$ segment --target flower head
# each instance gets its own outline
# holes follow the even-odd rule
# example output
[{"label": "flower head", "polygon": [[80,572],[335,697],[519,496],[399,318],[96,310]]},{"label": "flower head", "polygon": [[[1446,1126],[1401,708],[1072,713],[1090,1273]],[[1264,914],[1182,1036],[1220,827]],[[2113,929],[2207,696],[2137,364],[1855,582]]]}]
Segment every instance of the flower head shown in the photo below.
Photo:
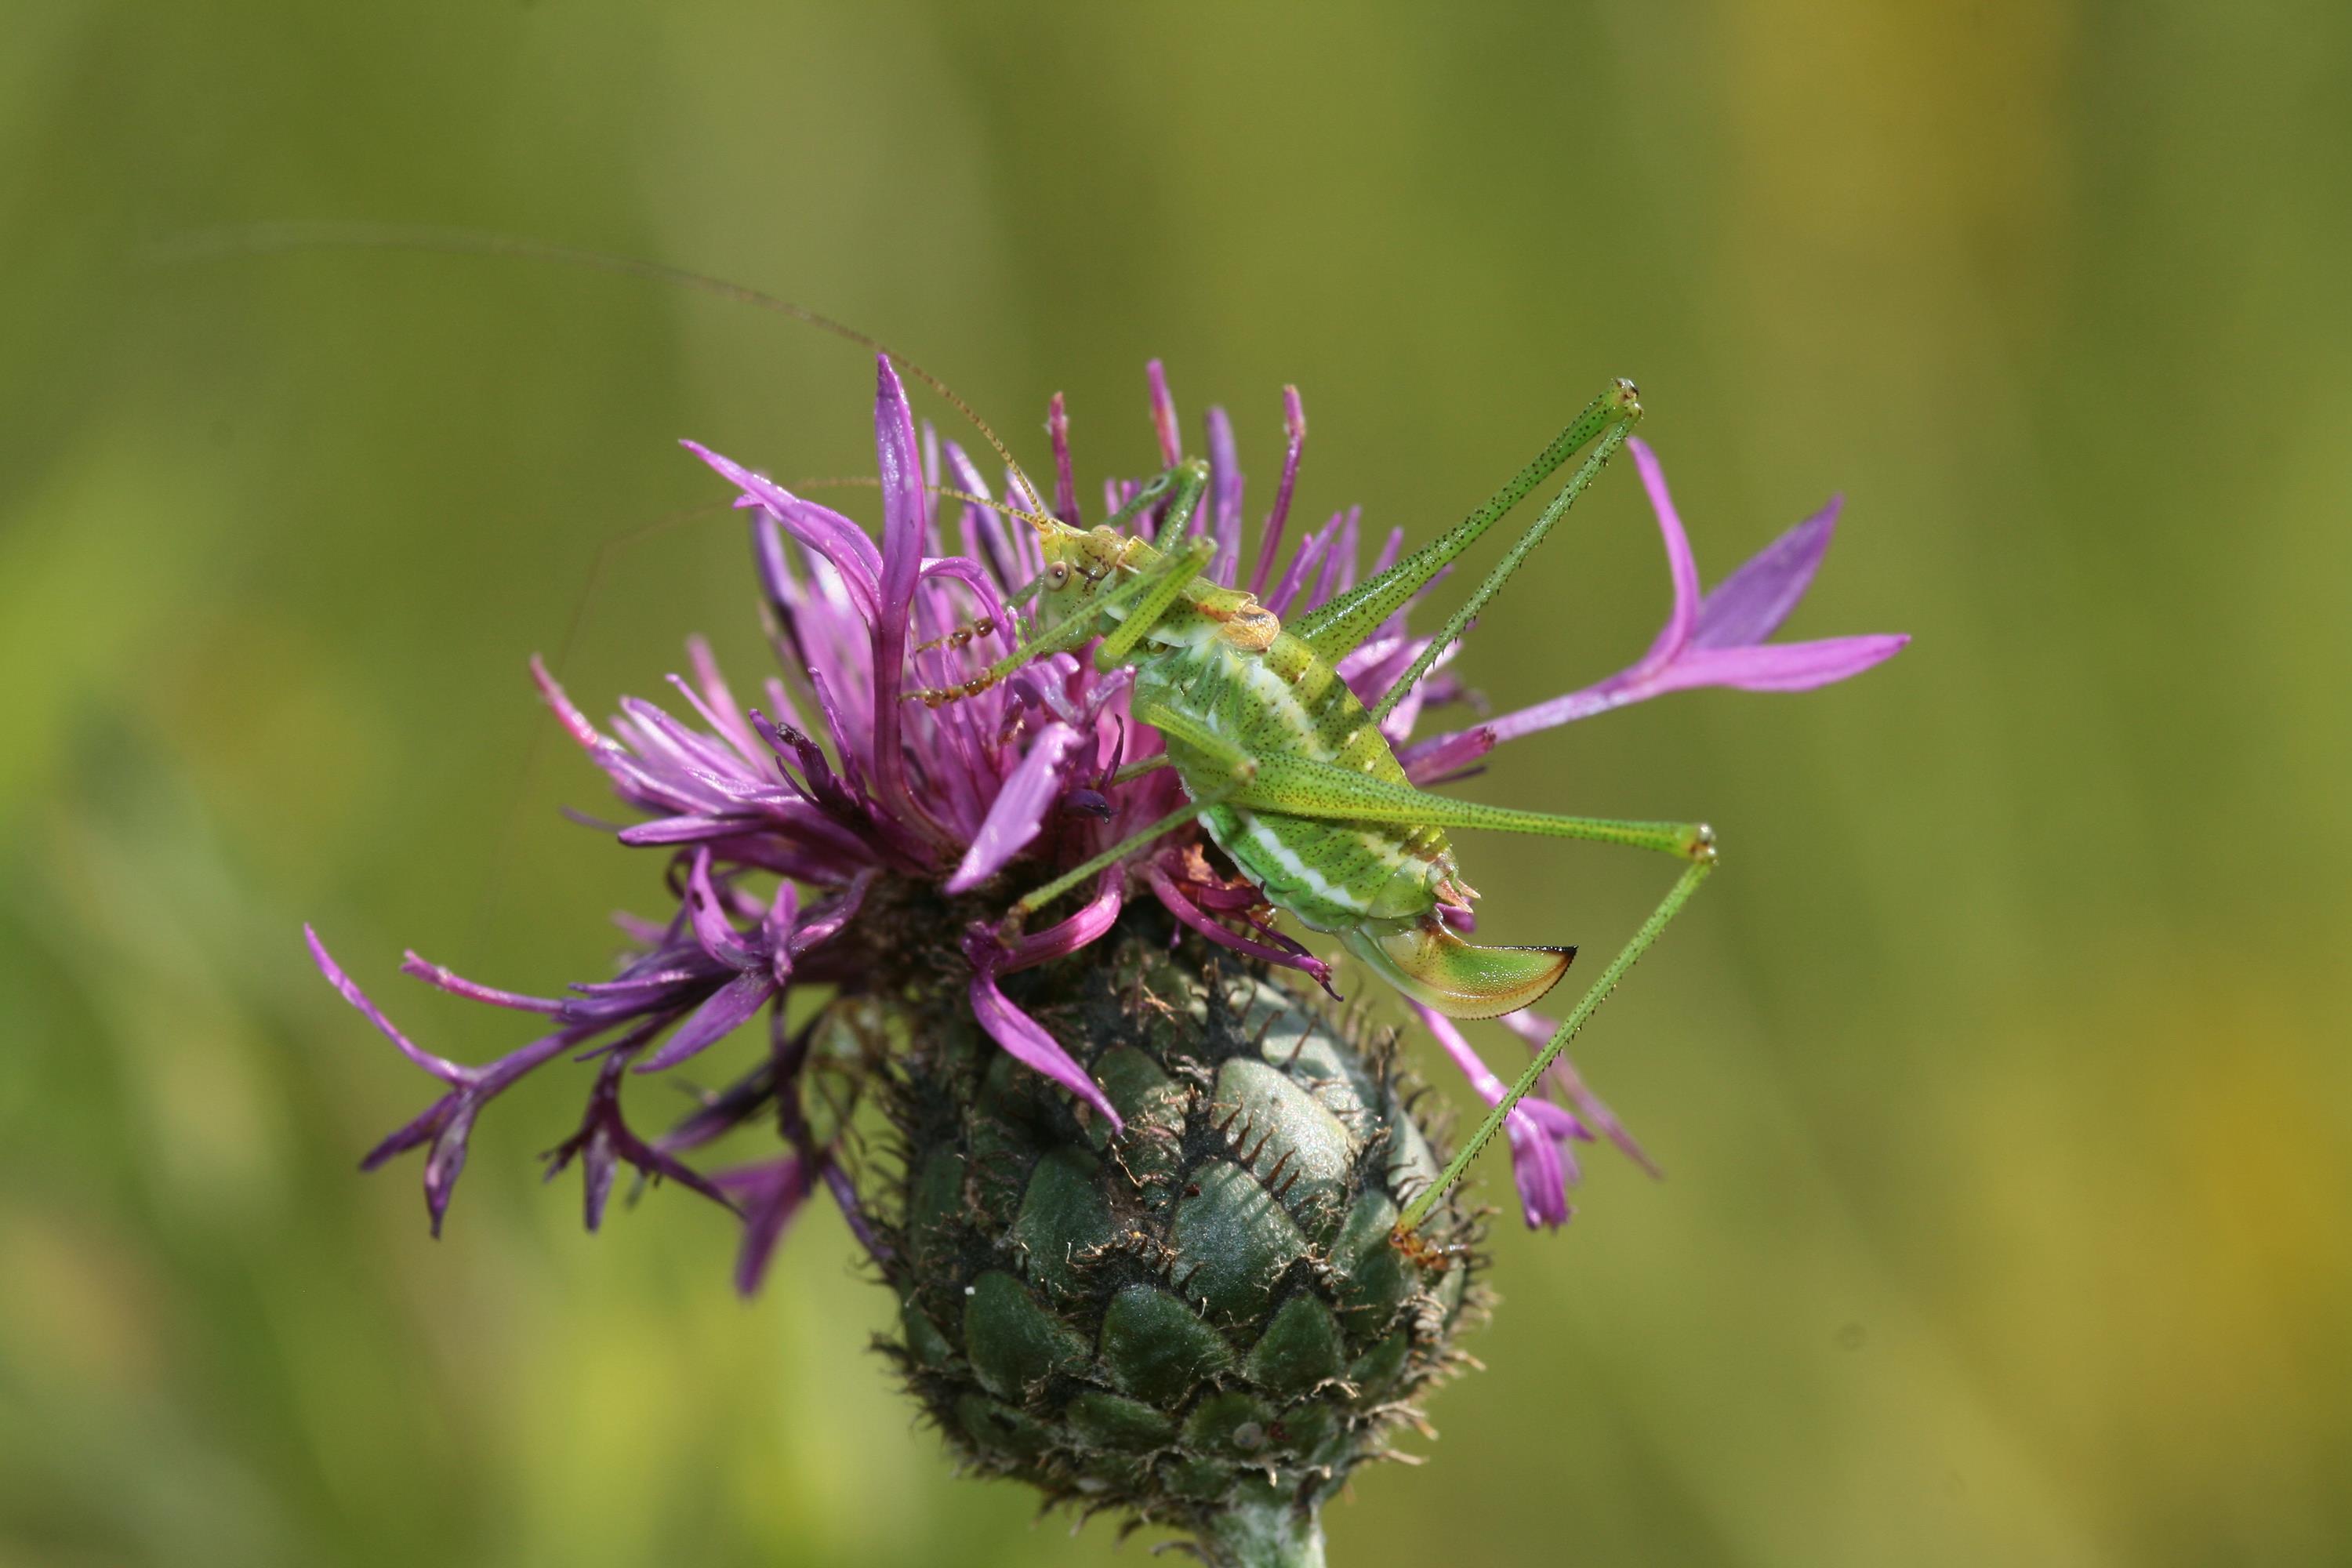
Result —
[{"label": "flower head", "polygon": [[[545,1033],[495,1062],[467,1068],[424,1051],[400,1032],[310,935],[314,961],[343,995],[445,1092],[367,1156],[367,1167],[423,1145],[426,1206],[437,1234],[480,1110],[517,1080],[562,1056],[596,1063],[584,1120],[550,1155],[550,1174],[578,1163],[593,1229],[621,1163],[730,1206],[746,1225],[738,1284],[754,1289],[792,1216],[822,1186],[873,1249],[850,1169],[856,1087],[877,1064],[784,1022],[796,990],[815,985],[845,997],[923,965],[960,974],[974,1020],[1000,1047],[1116,1126],[1118,1112],[1084,1067],[1003,985],[1007,976],[1083,950],[1109,933],[1128,901],[1147,897],[1207,941],[1329,984],[1328,967],[1277,925],[1275,910],[1194,831],[1173,833],[1103,872],[1057,923],[1015,935],[997,920],[1014,898],[1161,817],[1183,799],[1172,769],[1120,776],[1160,744],[1127,710],[1130,673],[1059,653],[1029,661],[1012,679],[934,707],[907,696],[961,686],[1015,648],[1024,623],[1009,607],[1043,563],[1030,530],[1006,517],[1046,505],[1017,469],[1005,474],[1005,510],[970,455],[916,424],[891,361],[877,360],[875,416],[881,542],[847,517],[716,452],[686,446],[738,492],[780,667],[742,701],[698,639],[688,644],[688,675],[670,679],[688,718],[632,697],[600,728],[535,658],[530,670],[549,707],[638,818],[617,837],[666,857],[672,903],[664,920],[624,922],[638,951],[615,974],[547,998],[497,990],[408,954],[403,971],[446,992],[545,1018]],[[1468,695],[1441,661],[1383,723],[1416,778],[1450,773],[1515,736],[1691,685],[1791,690],[1843,678],[1893,654],[1901,637],[1765,644],[1802,594],[1827,545],[1836,506],[1800,525],[1704,597],[1654,455],[1633,446],[1666,542],[1676,607],[1651,650],[1625,672],[1551,702],[1415,743],[1422,717]],[[1255,591],[1277,616],[1313,608],[1359,579],[1360,513],[1339,510],[1282,554],[1307,426],[1296,389],[1285,391],[1286,459],[1260,546],[1244,576],[1244,479],[1229,420],[1213,408],[1205,424],[1211,484],[1193,527],[1214,542],[1210,575]],[[1508,1123],[1528,1223],[1559,1225],[1576,1168],[1570,1142],[1622,1131],[1570,1074],[1556,1079],[1566,1105],[1526,1100]],[[664,1136],[640,1134],[623,1115],[624,1090],[635,1077],[674,1070],[764,1014],[768,1044],[758,1065]],[[1407,606],[1338,669],[1369,701],[1427,647],[1406,627]],[[754,1121],[772,1122],[783,1148],[772,1157],[703,1175],[683,1157]],[[1056,516],[1080,521],[1066,416],[1058,396],[1050,414]],[[1450,1024],[1427,1014],[1432,1029],[1491,1104],[1502,1088]],[[1181,458],[1181,425],[1156,361],[1150,404],[1163,459]],[[1114,480],[1103,499],[1115,511],[1139,487]],[[1390,533],[1369,572],[1395,560],[1402,534]]]}]

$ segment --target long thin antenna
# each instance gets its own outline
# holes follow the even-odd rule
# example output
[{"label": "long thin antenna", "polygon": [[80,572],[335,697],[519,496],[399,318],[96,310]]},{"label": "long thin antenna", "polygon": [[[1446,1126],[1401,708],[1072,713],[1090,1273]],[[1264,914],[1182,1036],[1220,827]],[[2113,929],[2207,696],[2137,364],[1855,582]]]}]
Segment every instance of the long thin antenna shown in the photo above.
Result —
[{"label": "long thin antenna", "polygon": [[[933,497],[961,501],[985,509],[1008,519],[1029,523],[1043,533],[1069,527],[1059,519],[1013,506],[952,487],[927,484],[922,488]],[[798,480],[786,487],[796,493],[826,489],[881,489],[879,477],[858,475]]]},{"label": "long thin antenna", "polygon": [[989,423],[944,381],[868,334],[814,310],[748,287],[674,266],[552,242],[433,226],[367,223],[285,221],[189,232],[154,243],[149,253],[158,260],[189,260],[332,248],[400,250],[534,259],[686,288],[781,314],[886,356],[900,373],[925,384],[969,422],[1004,463],[1038,510],[1045,508],[1041,494]]}]

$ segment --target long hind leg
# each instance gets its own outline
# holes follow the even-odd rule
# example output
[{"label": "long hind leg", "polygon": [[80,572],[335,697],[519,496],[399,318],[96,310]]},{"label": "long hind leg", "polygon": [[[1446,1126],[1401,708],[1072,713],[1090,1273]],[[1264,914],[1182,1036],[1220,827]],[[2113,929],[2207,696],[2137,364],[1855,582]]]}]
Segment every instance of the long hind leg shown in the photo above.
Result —
[{"label": "long hind leg", "polygon": [[[1405,1237],[1423,1221],[1548,1069],[1702,884],[1717,864],[1715,835],[1704,825],[1641,822],[1564,816],[1483,805],[1381,781],[1337,765],[1298,757],[1257,758],[1233,773],[1236,782],[1225,797],[1234,805],[1299,816],[1483,828],[1614,843],[1675,855],[1688,862],[1665,898],[1598,978],[1500,1102],[1492,1110],[1433,1186],[1417,1195],[1398,1221],[1396,1235]],[[1229,765],[1241,755],[1230,743],[1164,709],[1148,707],[1139,714],[1148,721]]]},{"label": "long hind leg", "polygon": [[1424,1220],[1448,1190],[1459,1182],[1473,1161],[1503,1125],[1513,1108],[1535,1089],[1549,1068],[1711,873],[1717,863],[1712,858],[1692,861],[1657,907],[1585,994],[1500,1101],[1493,1107],[1433,1184],[1416,1195],[1399,1218],[1393,1235],[1405,1238]]},{"label": "long hind leg", "polygon": [[[1536,457],[1454,528],[1388,570],[1295,621],[1290,627],[1325,663],[1331,663],[1369,638],[1402,605],[1442,570],[1473,546],[1490,526],[1596,437],[1608,440],[1611,452],[1642,414],[1637,394],[1631,381],[1618,380],[1606,388]],[[1599,470],[1591,459],[1530,531],[1538,538]]]}]

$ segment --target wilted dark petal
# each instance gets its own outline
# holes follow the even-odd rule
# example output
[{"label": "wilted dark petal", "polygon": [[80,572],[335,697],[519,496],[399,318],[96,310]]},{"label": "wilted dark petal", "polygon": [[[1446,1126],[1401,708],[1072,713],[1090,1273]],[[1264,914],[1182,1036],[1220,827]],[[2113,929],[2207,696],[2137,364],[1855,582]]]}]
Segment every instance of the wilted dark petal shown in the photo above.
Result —
[{"label": "wilted dark petal", "polygon": [[740,973],[705,1001],[653,1055],[636,1067],[641,1073],[666,1069],[702,1051],[751,1017],[778,989],[773,973],[765,966]]},{"label": "wilted dark petal", "polygon": [[1832,539],[1843,500],[1834,496],[1821,511],[1791,527],[1706,594],[1701,603],[1691,641],[1693,648],[1727,647],[1761,642],[1778,629],[1809,588]]},{"label": "wilted dark petal", "polygon": [[361,1172],[373,1172],[392,1158],[435,1138],[456,1110],[466,1090],[459,1089],[442,1096],[410,1122],[388,1136],[369,1151],[359,1163]]},{"label": "wilted dark petal", "polygon": [[[589,1136],[581,1155],[583,1189],[583,1227],[593,1234],[600,1228],[618,1167],[609,1131],[599,1125]],[[548,1173],[551,1179],[561,1166],[551,1167]]]},{"label": "wilted dark petal", "polygon": [[783,1234],[814,1186],[798,1156],[785,1156],[772,1162],[716,1173],[711,1179],[720,1188],[731,1194],[743,1215],[744,1235],[737,1263],[735,1286],[746,1297],[756,1293]]},{"label": "wilted dark petal", "polygon": [[1039,731],[1024,758],[999,792],[959,868],[945,886],[950,895],[966,892],[988,879],[1039,834],[1046,812],[1063,792],[1062,766],[1080,736],[1066,723],[1051,722]]},{"label": "wilted dark petal", "polygon": [[857,1196],[853,1181],[835,1161],[827,1159],[823,1162],[823,1176],[851,1234],[877,1263],[887,1262],[894,1255],[893,1249],[879,1235]]},{"label": "wilted dark petal", "polygon": [[1123,1121],[1099,1086],[1048,1032],[1003,995],[995,980],[1004,951],[985,930],[975,930],[965,937],[964,951],[975,968],[969,993],[976,1017],[990,1037],[1016,1059],[1072,1091],[1107,1118],[1116,1131],[1123,1128]]},{"label": "wilted dark petal", "polygon": [[438,1238],[457,1181],[464,1169],[471,1131],[482,1100],[470,1093],[461,1093],[451,1115],[436,1133],[426,1159],[423,1184],[432,1235]]}]

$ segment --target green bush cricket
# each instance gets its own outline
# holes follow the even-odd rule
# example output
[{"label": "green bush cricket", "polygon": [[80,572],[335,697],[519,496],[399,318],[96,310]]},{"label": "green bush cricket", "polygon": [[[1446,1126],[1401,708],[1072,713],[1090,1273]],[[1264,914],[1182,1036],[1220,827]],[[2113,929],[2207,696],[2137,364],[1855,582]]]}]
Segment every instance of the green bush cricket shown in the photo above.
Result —
[{"label": "green bush cricket", "polygon": [[[1462,941],[1446,921],[1475,896],[1459,874],[1445,829],[1468,827],[1619,844],[1671,854],[1687,863],[1679,879],[1431,1187],[1408,1205],[1396,1226],[1399,1246],[1419,1257],[1411,1235],[1715,866],[1715,837],[1706,826],[1593,818],[1482,805],[1415,788],[1378,725],[1500,589],[1625,441],[1642,411],[1632,382],[1613,382],[1501,489],[1443,537],[1286,627],[1249,593],[1205,578],[1212,545],[1184,537],[1208,480],[1198,458],[1159,473],[1106,522],[1088,531],[1038,513],[999,507],[1036,529],[1046,568],[1019,596],[1038,605],[1029,640],[963,686],[909,693],[935,706],[986,689],[1037,657],[1095,642],[1097,669],[1133,668],[1132,714],[1161,733],[1167,749],[1127,771],[1174,766],[1188,804],[1026,895],[1007,917],[1011,926],[1169,832],[1195,819],[1272,904],[1328,934],[1404,994],[1451,1017],[1489,1018],[1532,1005],[1566,973],[1573,947],[1484,948]],[[1518,502],[1588,446],[1592,447],[1559,493],[1404,674],[1367,710],[1333,668]],[[1121,531],[1156,508],[1162,519],[1153,542]]]}]

